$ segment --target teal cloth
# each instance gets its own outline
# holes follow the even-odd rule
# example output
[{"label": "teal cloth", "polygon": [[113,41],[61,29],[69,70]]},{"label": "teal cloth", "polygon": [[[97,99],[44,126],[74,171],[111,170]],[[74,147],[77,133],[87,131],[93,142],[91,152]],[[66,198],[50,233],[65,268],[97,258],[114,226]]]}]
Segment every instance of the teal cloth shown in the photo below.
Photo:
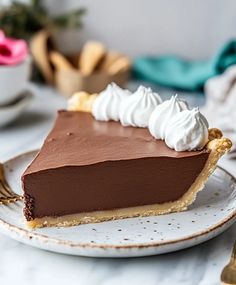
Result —
[{"label": "teal cloth", "polygon": [[221,73],[232,64],[236,64],[236,40],[231,40],[221,47],[215,55],[211,59],[204,61],[197,61],[193,62],[185,60],[175,56],[145,57],[135,58],[132,69],[134,79],[143,80],[158,84],[163,86],[185,90],[190,91],[197,91],[202,90],[205,82],[210,78]]}]

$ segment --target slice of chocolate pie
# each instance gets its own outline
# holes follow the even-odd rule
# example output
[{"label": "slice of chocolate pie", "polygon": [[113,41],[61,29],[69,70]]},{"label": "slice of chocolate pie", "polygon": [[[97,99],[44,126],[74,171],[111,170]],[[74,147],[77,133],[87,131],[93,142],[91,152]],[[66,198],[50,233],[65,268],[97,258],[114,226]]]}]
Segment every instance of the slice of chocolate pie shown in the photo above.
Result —
[{"label": "slice of chocolate pie", "polygon": [[129,126],[125,127],[118,122],[112,121],[107,122],[95,120],[91,113],[79,111],[59,111],[55,125],[46,139],[42,148],[35,159],[29,166],[22,177],[25,205],[24,213],[29,227],[58,226],[69,226],[131,217],[157,215],[185,210],[195,199],[197,192],[202,190],[206,181],[215,168],[218,160],[231,146],[231,142],[222,136],[221,132],[216,129],[209,130],[209,141],[201,150],[187,151],[177,151],[168,147],[164,140],[153,138],[148,129]]}]

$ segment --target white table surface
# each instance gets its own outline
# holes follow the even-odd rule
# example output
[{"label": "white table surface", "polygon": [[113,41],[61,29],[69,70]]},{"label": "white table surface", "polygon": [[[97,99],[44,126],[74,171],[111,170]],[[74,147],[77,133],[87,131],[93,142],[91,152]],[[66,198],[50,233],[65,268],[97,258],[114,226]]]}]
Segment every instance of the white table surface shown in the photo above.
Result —
[{"label": "white table surface", "polygon": [[[63,284],[70,285],[93,284],[111,285],[130,284],[141,285],[145,284],[150,285],[158,284],[163,285],[177,284],[186,285],[215,285],[220,284],[219,279],[220,273],[229,258],[233,242],[236,237],[236,227],[234,224],[229,230],[212,240],[189,249],[165,255],[142,258],[122,259],[104,259],[77,257],[57,254],[48,252],[27,246],[2,235],[0,235],[0,284],[22,284],[26,285],[39,284],[55,284],[59,285]],[[35,98],[32,104],[25,113],[13,124],[0,130],[0,161],[4,161],[20,153],[40,147],[46,135],[50,129],[53,123],[57,109],[65,107],[66,103],[65,99],[52,89],[40,86],[31,85],[30,88],[35,94]],[[220,164],[236,176],[236,161],[231,161],[224,159]]]}]

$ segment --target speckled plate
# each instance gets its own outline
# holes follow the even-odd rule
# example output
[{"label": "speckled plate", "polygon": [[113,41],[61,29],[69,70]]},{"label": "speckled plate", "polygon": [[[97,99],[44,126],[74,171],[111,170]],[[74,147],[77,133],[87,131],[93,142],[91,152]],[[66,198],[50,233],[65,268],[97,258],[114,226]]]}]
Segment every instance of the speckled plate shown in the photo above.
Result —
[{"label": "speckled plate", "polygon": [[[152,217],[127,219],[65,228],[44,228],[35,230],[31,230],[26,227],[22,213],[23,203],[19,202],[6,206],[0,204],[0,231],[12,238],[29,245],[51,251],[67,254],[98,257],[126,257],[143,256],[159,254],[175,251],[195,245],[210,239],[224,231],[235,221],[236,215],[236,180],[227,172],[223,169],[218,167],[214,173],[210,178],[205,188],[198,196],[195,202],[188,210],[184,212]],[[22,193],[21,186],[20,177],[23,171],[36,154],[36,152],[30,152],[15,158],[5,163],[5,168],[7,179],[13,190],[18,193]]]}]

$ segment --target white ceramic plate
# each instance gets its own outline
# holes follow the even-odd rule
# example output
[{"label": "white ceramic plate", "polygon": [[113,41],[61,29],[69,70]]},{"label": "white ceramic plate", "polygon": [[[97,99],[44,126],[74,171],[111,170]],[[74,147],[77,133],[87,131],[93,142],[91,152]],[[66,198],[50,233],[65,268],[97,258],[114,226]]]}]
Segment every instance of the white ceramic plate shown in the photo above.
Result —
[{"label": "white ceramic plate", "polygon": [[[34,230],[28,229],[25,225],[22,210],[23,205],[21,201],[7,206],[0,205],[0,231],[10,237],[26,244],[47,250],[67,254],[98,257],[126,257],[143,256],[159,254],[175,251],[198,244],[214,237],[224,231],[235,221],[236,213],[236,181],[231,175],[221,168],[217,168],[209,180],[204,190],[199,194],[195,203],[190,207],[188,211],[153,217],[127,219],[94,224],[83,225],[74,227],[64,228],[45,228]],[[36,152],[31,152],[17,157],[5,163],[6,176],[12,189],[17,193],[21,193],[21,186],[20,177],[23,171],[31,160],[35,156]]]},{"label": "white ceramic plate", "polygon": [[10,104],[4,106],[0,106],[0,127],[2,127],[8,124],[17,119],[28,106],[31,102],[33,98],[33,94],[29,91],[25,90],[18,94],[16,99],[11,103],[8,103]]}]

